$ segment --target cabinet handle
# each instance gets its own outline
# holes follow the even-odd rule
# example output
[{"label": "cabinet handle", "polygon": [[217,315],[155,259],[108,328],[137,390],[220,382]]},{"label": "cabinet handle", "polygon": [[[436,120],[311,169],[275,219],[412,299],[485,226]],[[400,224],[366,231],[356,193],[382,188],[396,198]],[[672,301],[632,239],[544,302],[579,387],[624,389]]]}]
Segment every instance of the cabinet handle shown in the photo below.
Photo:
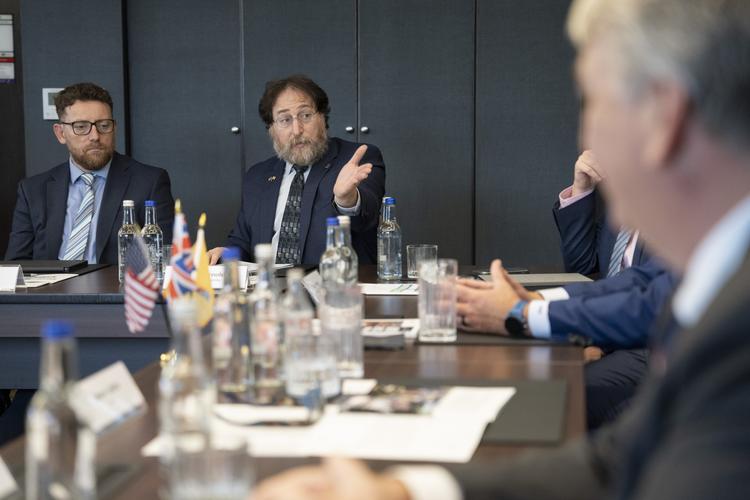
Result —
[{"label": "cabinet handle", "polygon": [[232,134],[239,134],[240,132],[240,128],[236,126],[232,126],[230,130]]},{"label": "cabinet handle", "polygon": [[365,126],[363,126],[360,128],[360,132],[363,133],[369,133],[369,127]]},{"label": "cabinet handle", "polygon": [[352,126],[346,126],[345,129],[346,132],[350,134],[354,132],[354,127]]}]

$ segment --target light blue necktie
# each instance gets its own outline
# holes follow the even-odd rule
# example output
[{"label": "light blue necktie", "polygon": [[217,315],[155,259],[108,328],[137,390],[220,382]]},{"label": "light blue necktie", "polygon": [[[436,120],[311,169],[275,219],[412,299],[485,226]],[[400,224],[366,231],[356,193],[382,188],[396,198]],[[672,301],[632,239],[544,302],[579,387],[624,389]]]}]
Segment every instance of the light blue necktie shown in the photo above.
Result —
[{"label": "light blue necktie", "polygon": [[94,175],[89,173],[84,173],[78,178],[86,184],[84,196],[79,207],[71,232],[69,236],[63,260],[83,260],[87,248],[91,223],[94,211],[94,191],[93,187]]},{"label": "light blue necktie", "polygon": [[611,255],[607,275],[609,277],[616,275],[622,270],[622,263],[625,252],[632,235],[632,231],[622,228],[618,234]]}]

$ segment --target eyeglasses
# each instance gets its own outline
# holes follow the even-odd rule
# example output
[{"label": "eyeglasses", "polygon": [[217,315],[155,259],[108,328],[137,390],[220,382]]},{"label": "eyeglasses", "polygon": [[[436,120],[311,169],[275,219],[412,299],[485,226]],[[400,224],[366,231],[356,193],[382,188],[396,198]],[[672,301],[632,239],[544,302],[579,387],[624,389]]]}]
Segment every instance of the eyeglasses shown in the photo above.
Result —
[{"label": "eyeglasses", "polygon": [[[274,122],[280,129],[285,129],[291,126],[295,117],[290,114],[282,114],[275,119]],[[305,124],[310,123],[314,116],[317,112],[308,111],[304,111],[297,114],[296,118],[300,123]]]},{"label": "eyeglasses", "polygon": [[99,134],[108,134],[113,132],[115,123],[115,120],[111,119],[102,119],[95,122],[85,121],[63,122],[58,123],[71,126],[74,134],[80,136],[89,134],[93,126],[95,126]]}]

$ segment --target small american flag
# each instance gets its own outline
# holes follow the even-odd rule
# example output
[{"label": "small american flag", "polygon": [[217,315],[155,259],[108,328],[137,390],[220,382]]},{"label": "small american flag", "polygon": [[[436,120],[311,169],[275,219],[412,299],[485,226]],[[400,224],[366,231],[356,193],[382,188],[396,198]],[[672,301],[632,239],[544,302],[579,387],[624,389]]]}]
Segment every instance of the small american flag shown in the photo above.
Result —
[{"label": "small american flag", "polygon": [[158,293],[158,283],[149,261],[147,248],[140,236],[136,235],[135,239],[125,252],[125,261],[126,265],[124,285],[125,318],[130,333],[142,332],[147,326],[153,311]]}]

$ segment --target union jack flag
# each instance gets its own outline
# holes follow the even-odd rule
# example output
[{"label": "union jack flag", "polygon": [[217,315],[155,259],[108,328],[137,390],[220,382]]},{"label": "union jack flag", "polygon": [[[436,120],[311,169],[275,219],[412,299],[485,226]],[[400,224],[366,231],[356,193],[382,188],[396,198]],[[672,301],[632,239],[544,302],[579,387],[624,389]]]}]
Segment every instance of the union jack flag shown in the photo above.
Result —
[{"label": "union jack flag", "polygon": [[149,260],[147,247],[140,236],[136,235],[135,239],[126,250],[124,257],[126,266],[124,280],[125,319],[130,332],[135,333],[143,331],[149,323],[158,295],[158,282],[155,276]]},{"label": "union jack flag", "polygon": [[192,253],[192,247],[189,236],[187,224],[183,213],[179,211],[175,214],[172,246],[170,262],[171,268],[171,274],[164,290],[164,295],[167,300],[173,300],[178,298],[183,295],[192,293],[196,288],[196,284],[192,276],[194,267]]}]

